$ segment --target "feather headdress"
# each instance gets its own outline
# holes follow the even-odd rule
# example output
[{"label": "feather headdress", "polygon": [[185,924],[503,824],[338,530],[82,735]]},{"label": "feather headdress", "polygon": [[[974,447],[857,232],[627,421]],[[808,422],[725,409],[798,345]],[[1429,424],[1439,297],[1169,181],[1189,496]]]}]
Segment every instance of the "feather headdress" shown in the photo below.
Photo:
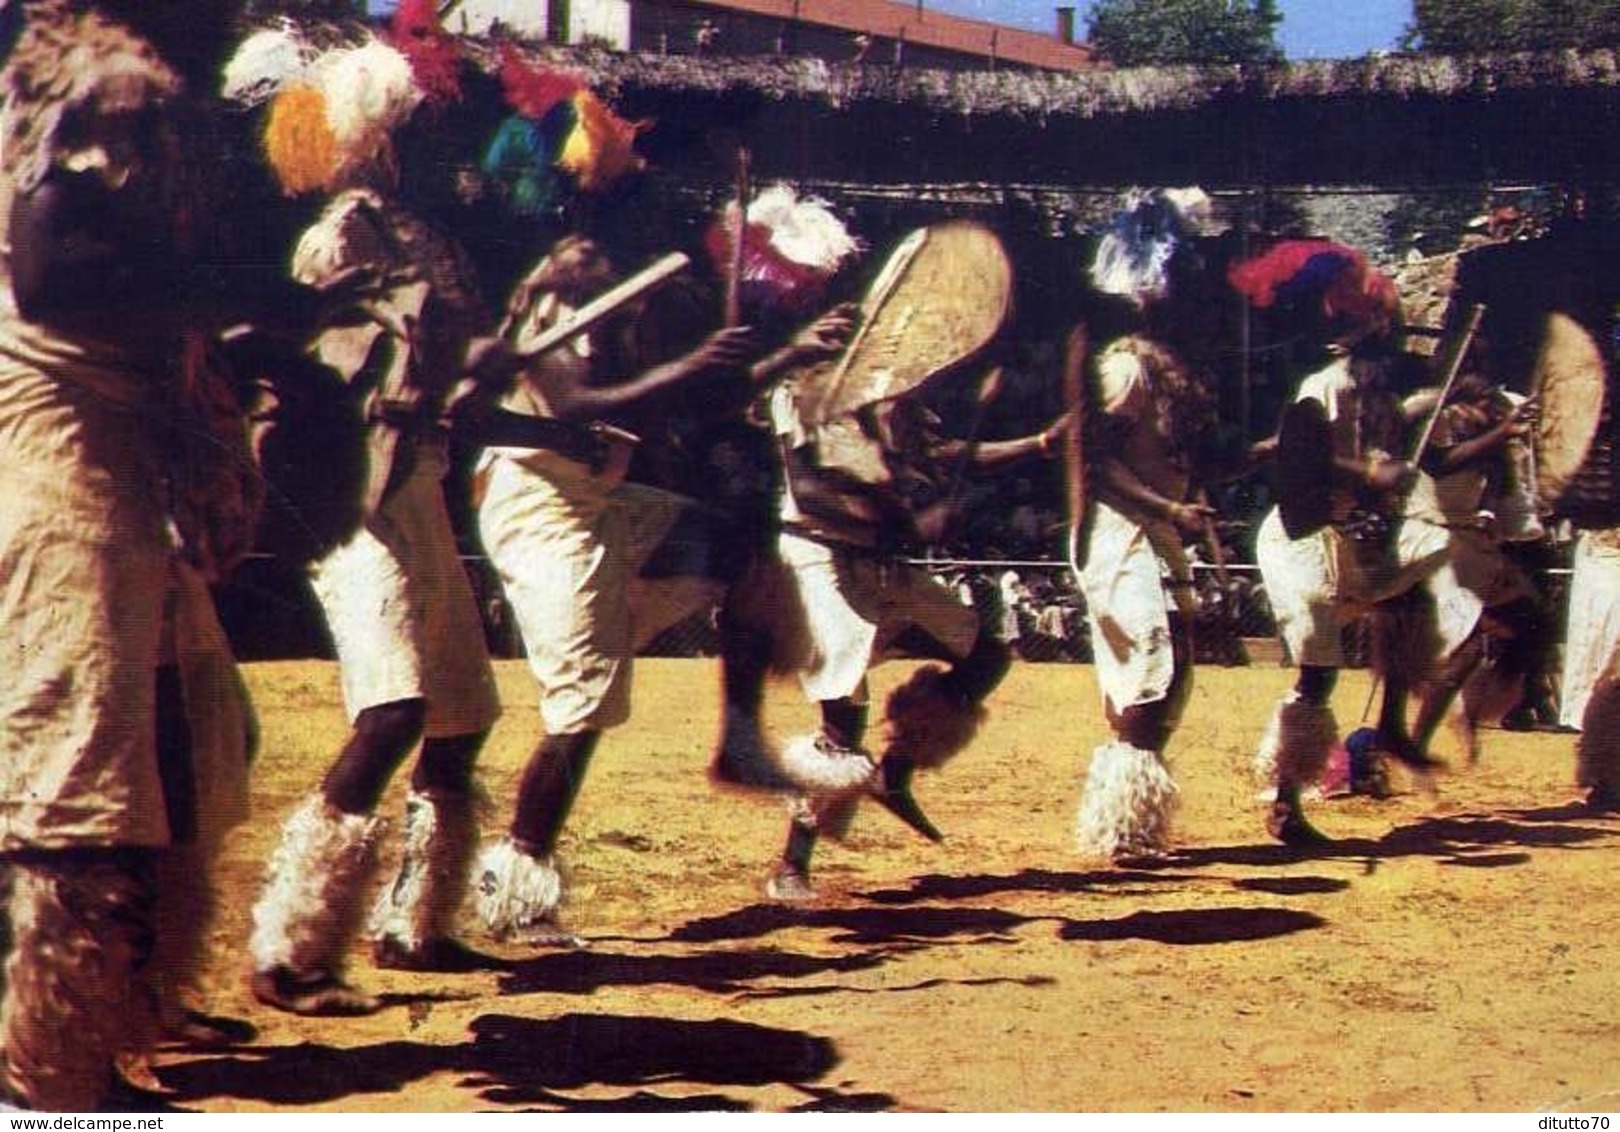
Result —
[{"label": "feather headdress", "polygon": [[462,96],[461,81],[461,51],[456,39],[445,30],[440,21],[438,0],[400,0],[390,25],[389,43],[409,59],[417,83],[428,102],[438,104],[459,101]]},{"label": "feather headdress", "polygon": [[287,194],[331,190],[351,182],[386,150],[393,132],[407,121],[424,97],[409,60],[393,46],[371,39],[359,46],[339,48],[315,58],[298,77],[283,85],[271,102],[264,133],[266,157]]},{"label": "feather headdress", "polygon": [[[781,183],[764,189],[749,203],[742,259],[741,298],[746,307],[800,314],[820,304],[831,279],[844,264],[863,250],[863,243],[852,235],[827,202],[815,197],[800,197],[791,186]],[[705,237],[705,247],[717,271],[726,272],[732,260],[736,224],[734,204],[711,224]]]},{"label": "feather headdress", "polygon": [[1295,310],[1353,330],[1383,329],[1399,314],[1398,291],[1393,281],[1372,267],[1361,250],[1324,239],[1283,240],[1262,253],[1234,265],[1228,272],[1228,281],[1258,309],[1278,308]]},{"label": "feather headdress", "polygon": [[515,210],[529,216],[543,211],[568,189],[590,192],[603,191],[625,175],[645,168],[645,159],[633,151],[636,138],[652,124],[645,121],[629,122],[618,117],[573,74],[529,65],[514,48],[506,46],[500,58],[500,75],[506,100],[515,112],[498,127],[485,153],[483,171],[504,187]]},{"label": "feather headdress", "polygon": [[1101,292],[1126,298],[1139,306],[1165,296],[1169,288],[1169,265],[1178,247],[1201,230],[1210,215],[1210,199],[1201,189],[1159,189],[1131,193],[1098,244],[1090,272],[1091,283]]},{"label": "feather headdress", "polygon": [[222,71],[221,95],[226,99],[248,107],[257,106],[269,100],[282,88],[305,73],[316,54],[314,48],[301,37],[288,21],[279,26],[256,31],[241,43]]}]

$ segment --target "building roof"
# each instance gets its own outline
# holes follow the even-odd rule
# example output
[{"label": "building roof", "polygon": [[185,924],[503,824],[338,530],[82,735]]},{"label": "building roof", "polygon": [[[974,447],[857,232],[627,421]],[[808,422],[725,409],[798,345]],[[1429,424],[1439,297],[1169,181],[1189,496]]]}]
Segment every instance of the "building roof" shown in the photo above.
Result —
[{"label": "building roof", "polygon": [[[616,53],[538,46],[528,49],[536,61],[575,73],[626,117],[658,119],[659,135],[723,125],[747,132],[759,169],[793,169],[801,178],[853,178],[892,184],[964,182],[1082,185],[1408,185],[1524,181],[1615,179],[1620,168],[1620,131],[1603,127],[1620,119],[1620,52],[1610,50],[1479,57],[1399,56],[1272,65],[1030,71],[1014,69],[952,72],[795,57],[761,59]],[[492,46],[474,48],[493,66]]]},{"label": "building roof", "polygon": [[909,43],[1031,67],[1053,70],[1078,70],[1096,66],[1091,50],[1083,44],[1063,42],[1056,33],[1057,19],[1054,7],[1054,33],[1050,35],[953,16],[927,9],[924,3],[905,3],[894,0],[693,0],[702,7],[772,17],[899,40]]}]

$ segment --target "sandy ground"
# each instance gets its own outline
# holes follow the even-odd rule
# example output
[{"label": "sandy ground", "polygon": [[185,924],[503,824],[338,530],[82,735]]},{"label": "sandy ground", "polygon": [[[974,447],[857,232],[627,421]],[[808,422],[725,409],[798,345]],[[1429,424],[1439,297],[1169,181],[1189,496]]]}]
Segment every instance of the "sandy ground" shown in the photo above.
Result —
[{"label": "sandy ground", "polygon": [[[992,717],[971,749],[917,791],[949,839],[933,847],[872,806],[858,816],[848,841],[818,853],[819,904],[785,909],[759,895],[785,826],[780,802],[716,793],[704,778],[719,696],[712,662],[656,659],[638,669],[636,720],[603,743],[563,848],[574,892],[567,916],[588,950],[524,952],[489,944],[469,919],[466,938],[496,957],[490,971],[431,977],[375,970],[357,946],[351,974],[390,1005],[372,1018],[317,1021],[258,1009],[245,993],[247,912],[282,816],[320,776],[342,731],[334,667],[317,663],[248,666],[264,729],[253,823],[240,831],[218,874],[225,894],[208,981],[212,1010],[253,1020],[258,1040],[228,1051],[165,1050],[158,1070],[176,1108],[207,1111],[745,1110],[1074,1111],[1620,1110],[1620,985],[1615,920],[1620,821],[1592,816],[1576,803],[1571,736],[1486,732],[1482,764],[1449,772],[1431,795],[1402,778],[1396,798],[1323,801],[1312,812],[1334,844],[1307,857],[1268,841],[1247,766],[1267,711],[1293,674],[1279,668],[1203,669],[1172,756],[1183,795],[1176,854],[1150,868],[1115,868],[1076,856],[1071,829],[1085,763],[1105,732],[1089,667],[1020,664],[994,697]],[[483,759],[491,832],[504,826],[517,772],[536,735],[533,687],[519,662],[500,670],[507,711]],[[795,689],[780,687],[769,702],[773,726],[784,735],[810,721]],[[1335,702],[1352,726],[1368,696],[1365,674],[1346,673]],[[903,663],[877,670],[879,697],[909,672]],[[396,784],[385,812],[402,809]]]}]

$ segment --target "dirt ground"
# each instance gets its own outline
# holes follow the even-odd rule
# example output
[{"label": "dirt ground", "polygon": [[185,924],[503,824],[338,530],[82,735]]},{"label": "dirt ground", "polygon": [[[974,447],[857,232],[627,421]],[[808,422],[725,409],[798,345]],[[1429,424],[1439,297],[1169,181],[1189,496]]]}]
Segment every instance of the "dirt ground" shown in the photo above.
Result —
[{"label": "dirt ground", "polygon": [[[466,937],[498,959],[489,971],[430,977],[375,970],[357,947],[351,974],[390,1003],[380,1015],[356,1020],[301,1019],[256,1008],[245,992],[247,913],[282,816],[318,778],[341,733],[334,667],[318,663],[249,665],[265,738],[256,773],[256,816],[225,858],[210,1009],[256,1023],[258,1040],[227,1052],[165,1051],[158,1070],[176,1108],[206,1111],[752,1110],[911,1111],[1617,1111],[1620,1103],[1620,988],[1614,932],[1620,824],[1576,805],[1571,736],[1488,731],[1479,767],[1455,767],[1430,795],[1403,778],[1396,798],[1322,801],[1312,815],[1334,844],[1304,856],[1269,841],[1247,767],[1267,711],[1293,674],[1273,666],[1203,670],[1171,756],[1183,795],[1176,854],[1149,868],[1115,868],[1077,857],[1071,832],[1084,765],[1104,731],[1090,667],[1022,664],[1010,672],[973,747],[917,789],[948,841],[930,846],[873,806],[858,815],[849,840],[818,853],[819,904],[788,908],[764,902],[760,886],[785,830],[781,803],[714,792],[704,777],[719,699],[713,662],[653,659],[638,668],[636,720],[603,743],[562,848],[573,889],[567,918],[589,949],[527,953],[487,943],[469,918]],[[483,760],[491,834],[504,826],[518,771],[538,728],[528,673],[516,661],[500,666],[506,711]],[[809,726],[795,689],[779,687],[769,703],[778,734]],[[1345,673],[1335,701],[1341,721],[1359,721],[1368,690],[1364,673]],[[878,697],[910,671],[894,664],[877,671]],[[398,785],[385,811],[400,814]]]}]

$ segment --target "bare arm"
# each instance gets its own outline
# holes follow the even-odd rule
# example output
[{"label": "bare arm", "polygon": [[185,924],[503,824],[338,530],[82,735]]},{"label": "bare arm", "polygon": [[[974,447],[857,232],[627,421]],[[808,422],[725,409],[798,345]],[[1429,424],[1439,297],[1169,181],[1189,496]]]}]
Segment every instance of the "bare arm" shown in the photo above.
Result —
[{"label": "bare arm", "polygon": [[620,383],[608,385],[591,384],[570,367],[542,367],[528,372],[528,379],[537,383],[551,411],[561,420],[590,421],[645,407],[647,403],[697,379],[742,369],[753,350],[753,331],[746,326],[717,330],[695,349],[678,360],[652,367]]},{"label": "bare arm", "polygon": [[1536,402],[1532,399],[1519,404],[1502,421],[1474,438],[1448,447],[1431,449],[1424,461],[1424,469],[1434,476],[1442,477],[1469,467],[1494,456],[1509,440],[1528,435],[1535,417]]},{"label": "bare arm", "polygon": [[1122,506],[1125,510],[1169,521],[1188,533],[1202,533],[1207,522],[1216,518],[1217,514],[1210,506],[1173,500],[1161,494],[1138,477],[1124,462],[1113,456],[1106,456],[1097,467],[1095,481],[1099,498]]},{"label": "bare arm", "polygon": [[950,464],[965,460],[971,470],[985,472],[997,471],[1020,462],[1036,458],[1052,459],[1061,455],[1061,441],[1073,424],[1073,414],[1063,414],[1039,432],[1005,440],[973,442],[959,439],[942,440],[934,446],[932,456],[939,463]]},{"label": "bare arm", "polygon": [[122,336],[143,332],[153,342],[175,330],[182,321],[188,326],[217,330],[245,322],[261,332],[293,338],[304,338],[331,311],[377,283],[372,273],[348,271],[318,289],[289,279],[283,264],[216,260],[186,254],[173,235],[173,219],[161,195],[127,184],[115,190],[93,177],[56,172],[14,203],[8,231],[15,298],[24,318],[95,337],[116,326]]},{"label": "bare arm", "polygon": [[844,347],[854,329],[856,309],[852,304],[841,304],[802,329],[784,346],[754,363],[749,370],[750,379],[756,385],[765,383],[795,367],[820,358],[832,356]]}]

